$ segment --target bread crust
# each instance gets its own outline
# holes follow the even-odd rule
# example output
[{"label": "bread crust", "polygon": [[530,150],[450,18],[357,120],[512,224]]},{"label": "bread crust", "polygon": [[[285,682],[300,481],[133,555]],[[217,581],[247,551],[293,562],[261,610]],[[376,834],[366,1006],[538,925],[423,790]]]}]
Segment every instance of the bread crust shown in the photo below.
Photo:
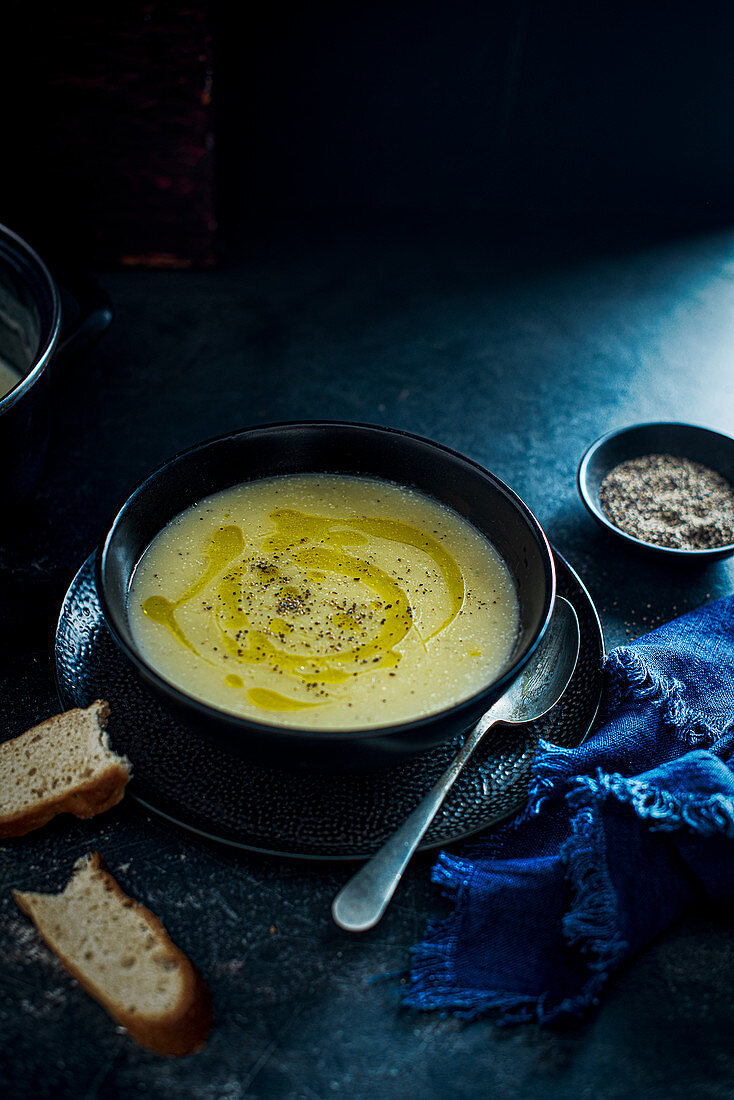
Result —
[{"label": "bread crust", "polygon": [[[210,1031],[213,1015],[213,1004],[209,988],[196,966],[173,942],[159,919],[147,908],[124,893],[104,862],[98,851],[88,856],[90,868],[102,878],[104,886],[129,908],[131,913],[144,920],[160,946],[176,964],[183,982],[183,988],[179,1003],[166,1017],[151,1018],[127,1011],[91,983],[81,968],[64,956],[63,950],[44,934],[43,930],[36,924],[40,935],[56,954],[67,971],[139,1044],[159,1054],[179,1057],[194,1053],[203,1047]],[[33,895],[13,890],[13,896],[20,909],[35,923]]]},{"label": "bread crust", "polygon": [[[87,781],[78,784],[72,789],[40,798],[37,802],[13,814],[0,815],[0,840],[22,836],[44,825],[59,813],[68,812],[80,818],[89,818],[110,809],[122,800],[130,774],[130,767],[126,758],[116,757],[101,771]],[[109,715],[109,706],[106,702],[99,700],[86,709],[96,718],[100,736],[103,736]],[[55,715],[19,736],[24,737],[31,733],[43,735],[52,728],[61,716]],[[65,717],[85,713],[81,708],[65,712]],[[115,757],[114,751],[104,744],[111,757]],[[19,739],[15,738],[3,744],[10,745]],[[0,745],[0,766],[2,761],[2,745]]]},{"label": "bread crust", "polygon": [[80,818],[89,818],[110,809],[122,800],[129,775],[124,767],[112,766],[97,778],[71,792],[47,800],[16,814],[0,819],[0,839],[7,839],[22,836],[46,824],[54,817],[63,812],[68,812]]}]

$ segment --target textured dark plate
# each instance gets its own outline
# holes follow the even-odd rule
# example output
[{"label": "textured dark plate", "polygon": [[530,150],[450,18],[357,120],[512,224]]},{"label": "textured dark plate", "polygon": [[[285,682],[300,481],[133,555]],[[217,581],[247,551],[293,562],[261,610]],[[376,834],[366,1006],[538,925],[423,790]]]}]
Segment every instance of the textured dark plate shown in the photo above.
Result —
[{"label": "textured dark plate", "polygon": [[[113,747],[131,758],[134,774],[129,791],[142,805],[177,824],[223,843],[265,853],[315,859],[360,859],[371,855],[397,828],[454,757],[461,737],[399,765],[377,772],[327,775],[311,771],[290,772],[261,767],[230,755],[180,728],[150,695],[113,642],[103,621],[95,587],[92,555],[79,571],[65,598],[58,623],[55,650],[58,690],[63,707],[84,706],[101,697],[111,704],[109,731]],[[524,728],[496,726],[466,766],[428,832],[422,848],[438,847],[480,831],[518,809],[526,798],[529,768],[540,737],[568,747],[579,743],[588,732],[597,711],[601,691],[603,640],[599,619],[589,595],[572,568],[556,553],[558,591],[575,606],[581,630],[581,651],[575,674],[561,702],[543,719]]]}]

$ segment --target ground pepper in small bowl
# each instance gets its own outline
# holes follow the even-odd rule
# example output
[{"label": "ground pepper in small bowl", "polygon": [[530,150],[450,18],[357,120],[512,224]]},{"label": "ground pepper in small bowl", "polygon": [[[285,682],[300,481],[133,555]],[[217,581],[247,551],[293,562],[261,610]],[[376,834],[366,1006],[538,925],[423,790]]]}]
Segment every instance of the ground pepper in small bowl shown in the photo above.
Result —
[{"label": "ground pepper in small bowl", "polygon": [[635,538],[659,546],[688,550],[712,549],[734,542],[734,491],[728,481],[715,471],[698,462],[668,454],[651,454],[624,461],[610,471],[602,481],[599,497],[602,509],[614,525]]},{"label": "ground pepper in small bowl", "polygon": [[654,422],[625,427],[608,433],[589,447],[578,466],[577,481],[580,497],[594,519],[607,530],[634,547],[669,559],[713,561],[734,554],[734,438],[704,427],[677,422]]}]

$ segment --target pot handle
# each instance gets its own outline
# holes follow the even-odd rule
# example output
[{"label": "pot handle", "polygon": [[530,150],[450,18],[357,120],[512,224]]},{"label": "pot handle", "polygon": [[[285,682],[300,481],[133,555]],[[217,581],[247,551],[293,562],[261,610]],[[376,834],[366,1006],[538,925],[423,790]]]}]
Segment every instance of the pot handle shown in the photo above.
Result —
[{"label": "pot handle", "polygon": [[92,276],[87,274],[72,274],[66,270],[55,272],[56,281],[60,292],[62,321],[61,338],[54,357],[54,366],[61,365],[80,358],[93,348],[109,326],[113,318],[111,303],[108,295]]}]

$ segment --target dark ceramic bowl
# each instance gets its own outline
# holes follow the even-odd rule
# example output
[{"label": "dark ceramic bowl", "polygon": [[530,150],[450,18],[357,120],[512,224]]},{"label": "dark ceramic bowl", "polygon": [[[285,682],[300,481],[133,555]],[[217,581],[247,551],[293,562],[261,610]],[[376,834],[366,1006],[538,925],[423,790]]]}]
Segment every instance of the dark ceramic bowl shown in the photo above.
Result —
[{"label": "dark ceramic bowl", "polygon": [[652,422],[625,427],[609,432],[589,447],[578,466],[577,486],[582,501],[594,519],[605,529],[631,546],[670,561],[693,562],[702,563],[727,557],[734,553],[734,543],[707,549],[688,550],[659,546],[632,536],[612,523],[603,511],[600,502],[600,488],[605,477],[612,469],[624,461],[650,454],[667,454],[696,461],[721,474],[730,484],[734,485],[734,438],[707,428],[679,422]]},{"label": "dark ceramic bowl", "polygon": [[[97,583],[103,615],[115,641],[154,693],[184,725],[227,750],[266,763],[297,766],[307,765],[338,770],[386,765],[430,748],[468,727],[489,707],[526,662],[547,627],[555,597],[555,573],[550,547],[537,520],[519,498],[495,476],[468,459],[429,440],[387,428],[340,422],[307,422],[253,428],[208,441],[172,458],[138,486],[114,519],[96,557]],[[371,476],[410,485],[451,506],[490,539],[513,574],[519,598],[521,626],[514,650],[504,672],[471,697],[436,714],[413,721],[367,729],[307,730],[259,722],[219,710],[177,689],[147,663],[137,647],[128,622],[127,597],[133,571],[150,542],[171,519],[198,500],[245,480],[301,472],[325,472]]]}]

